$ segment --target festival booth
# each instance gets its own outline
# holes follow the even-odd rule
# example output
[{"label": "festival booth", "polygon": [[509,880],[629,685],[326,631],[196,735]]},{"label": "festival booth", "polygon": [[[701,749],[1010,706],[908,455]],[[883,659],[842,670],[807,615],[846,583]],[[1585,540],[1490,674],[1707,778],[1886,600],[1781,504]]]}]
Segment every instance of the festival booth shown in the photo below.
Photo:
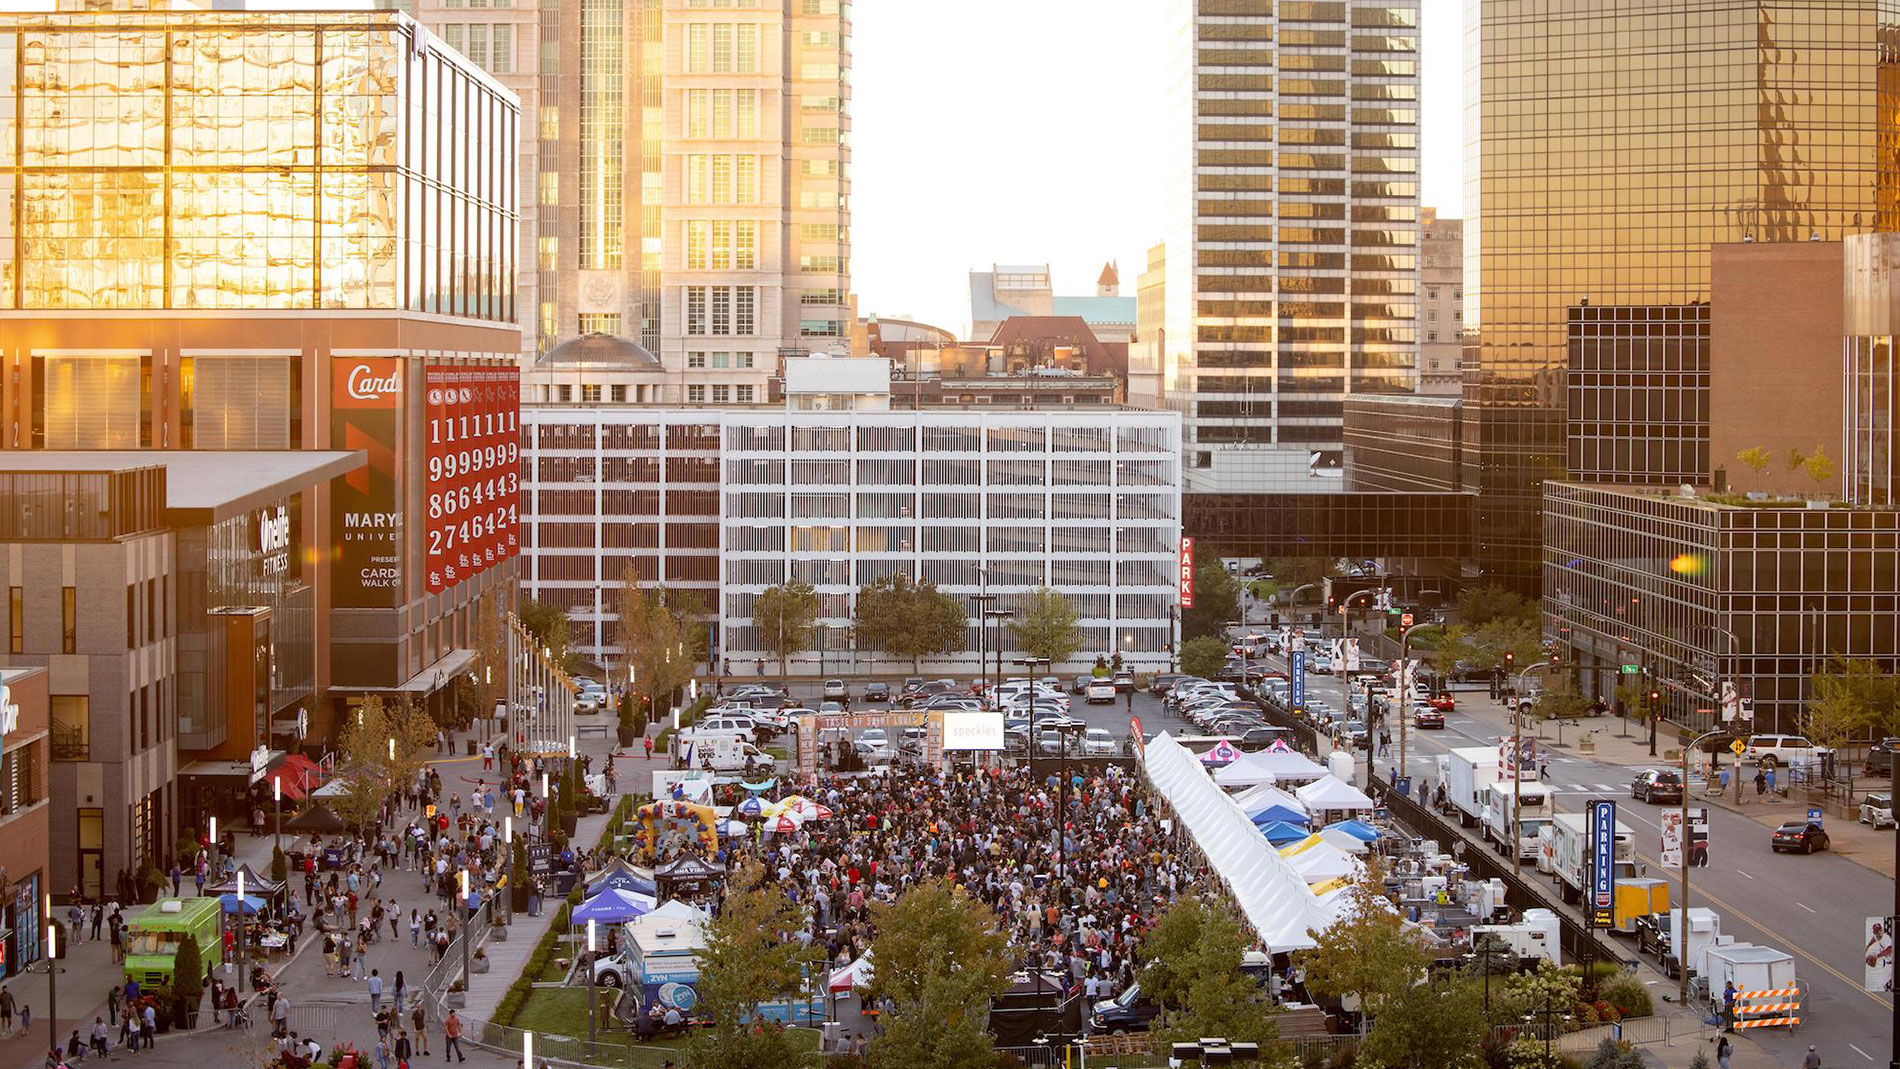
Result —
[{"label": "festival booth", "polygon": [[662,898],[673,899],[690,894],[702,894],[715,888],[725,877],[725,870],[719,865],[690,854],[684,854],[656,867],[655,879]]},{"label": "festival booth", "polygon": [[602,889],[570,911],[570,926],[583,927],[591,920],[598,925],[621,924],[651,912],[657,904],[654,899],[616,888]]},{"label": "festival booth", "polygon": [[1330,818],[1347,818],[1370,812],[1375,806],[1373,800],[1358,788],[1334,776],[1328,774],[1296,790],[1294,794],[1316,819],[1323,822]]},{"label": "festival booth", "polygon": [[1146,744],[1142,765],[1151,787],[1226,886],[1258,938],[1272,953],[1314,947],[1311,930],[1324,930],[1338,918],[1336,910],[1322,905],[1297,869],[1270,844],[1244,812],[1208,777],[1197,757],[1165,732]]},{"label": "festival booth", "polygon": [[593,874],[588,879],[582,897],[590,897],[604,890],[615,889],[655,898],[659,897],[658,886],[654,879],[634,868],[616,860],[612,865]]},{"label": "festival booth", "polygon": [[1297,752],[1289,749],[1269,749],[1241,755],[1239,759],[1214,773],[1213,781],[1223,788],[1248,788],[1268,783],[1281,784],[1306,783],[1327,775],[1327,769]]},{"label": "festival booth", "polygon": [[1350,853],[1361,854],[1368,852],[1371,844],[1379,840],[1383,834],[1380,830],[1362,821],[1349,819],[1336,822],[1322,829],[1320,835],[1335,846]]},{"label": "festival booth", "polygon": [[1274,822],[1259,826],[1259,833],[1271,844],[1277,847],[1306,838],[1311,833],[1305,825],[1286,822]]},{"label": "festival booth", "polygon": [[[267,954],[279,953],[288,943],[288,935],[280,926],[262,923],[261,915],[273,904],[280,905],[286,884],[259,875],[247,864],[241,864],[231,876],[207,886],[207,894],[219,896],[221,901],[220,914],[225,930],[230,931],[234,941],[240,923],[245,929],[245,944],[253,955],[261,951]],[[242,908],[237,895],[241,885],[243,893]]]},{"label": "festival booth", "polygon": [[1310,884],[1320,883],[1334,879],[1354,877],[1363,865],[1348,852],[1332,844],[1321,835],[1316,833],[1281,848],[1280,852]]},{"label": "festival booth", "polygon": [[829,990],[835,995],[850,993],[869,984],[874,976],[870,954],[867,950],[850,964],[831,972],[829,980]]},{"label": "festival booth", "polygon": [[716,813],[712,807],[676,801],[660,801],[641,806],[634,813],[638,829],[634,837],[643,856],[649,858],[667,856],[696,849],[708,855],[718,852]]},{"label": "festival booth", "polygon": [[1213,747],[1198,757],[1202,764],[1215,768],[1225,767],[1240,759],[1243,753],[1228,740],[1222,739]]}]

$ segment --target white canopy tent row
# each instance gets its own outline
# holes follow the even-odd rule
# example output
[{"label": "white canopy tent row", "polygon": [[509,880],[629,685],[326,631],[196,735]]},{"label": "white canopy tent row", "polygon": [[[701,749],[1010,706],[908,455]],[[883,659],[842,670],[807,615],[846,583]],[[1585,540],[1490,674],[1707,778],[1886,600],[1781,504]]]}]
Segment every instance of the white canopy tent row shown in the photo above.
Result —
[{"label": "white canopy tent row", "polygon": [[1214,781],[1223,788],[1244,788],[1266,783],[1285,784],[1305,783],[1327,775],[1328,769],[1297,752],[1263,750],[1244,754],[1214,773]]},{"label": "white canopy tent row", "polygon": [[1196,756],[1164,732],[1146,744],[1143,767],[1153,791],[1172,812],[1179,826],[1188,833],[1214,872],[1218,874],[1256,936],[1273,953],[1314,947],[1310,932],[1331,926],[1344,902],[1335,895],[1330,906],[1315,895],[1305,876],[1264,838],[1249,816],[1209,777]]},{"label": "white canopy tent row", "polygon": [[1356,814],[1370,812],[1376,804],[1368,795],[1353,785],[1328,774],[1295,790],[1294,794],[1310,813],[1315,815],[1336,813],[1348,817]]}]

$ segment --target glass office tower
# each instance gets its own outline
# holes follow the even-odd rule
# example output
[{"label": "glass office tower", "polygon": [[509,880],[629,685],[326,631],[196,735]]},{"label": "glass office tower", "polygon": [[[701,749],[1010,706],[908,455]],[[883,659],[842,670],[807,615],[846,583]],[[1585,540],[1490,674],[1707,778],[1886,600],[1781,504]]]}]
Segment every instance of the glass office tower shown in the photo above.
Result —
[{"label": "glass office tower", "polygon": [[1482,297],[1466,310],[1481,333],[1467,366],[1466,443],[1477,452],[1479,553],[1487,573],[1532,587],[1536,577],[1539,485],[1564,469],[1563,408],[1567,309],[1589,303],[1661,310],[1709,300],[1709,245],[1722,242],[1832,240],[1857,231],[1895,228],[1896,8],[1884,0],[1683,0],[1631,6],[1602,0],[1474,0],[1467,8],[1468,131],[1478,150],[1467,215],[1481,221],[1466,241],[1479,269],[1466,290]]}]

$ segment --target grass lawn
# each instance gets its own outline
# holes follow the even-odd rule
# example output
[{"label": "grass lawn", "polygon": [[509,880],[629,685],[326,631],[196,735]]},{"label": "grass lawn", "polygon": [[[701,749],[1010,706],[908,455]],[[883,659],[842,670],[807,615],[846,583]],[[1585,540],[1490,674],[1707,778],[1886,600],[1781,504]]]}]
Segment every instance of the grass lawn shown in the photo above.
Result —
[{"label": "grass lawn", "polygon": [[[586,1047],[587,1021],[587,988],[545,989],[535,989],[512,1024],[513,1029],[534,1031],[536,1056],[621,1069],[659,1069],[666,1059],[681,1060],[677,1043],[666,1044],[636,1044],[626,1032],[599,1027],[597,1044],[591,1051]],[[815,1030],[797,1029],[794,1034],[807,1041],[810,1050],[816,1052],[820,1036]],[[505,1040],[489,1040],[505,1047],[517,1047],[520,1041],[518,1031]],[[603,989],[601,1023],[607,1021],[607,989]]]},{"label": "grass lawn", "polygon": [[557,954],[549,958],[540,973],[534,979],[538,982],[561,982],[566,980],[571,963],[561,964],[561,956]]}]

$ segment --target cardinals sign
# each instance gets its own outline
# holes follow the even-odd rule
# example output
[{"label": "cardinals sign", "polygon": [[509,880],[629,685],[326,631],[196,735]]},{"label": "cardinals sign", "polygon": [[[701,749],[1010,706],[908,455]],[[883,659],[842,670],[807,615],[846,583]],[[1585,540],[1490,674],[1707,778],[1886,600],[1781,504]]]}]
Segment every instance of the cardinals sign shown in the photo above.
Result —
[{"label": "cardinals sign", "polygon": [[403,513],[397,494],[397,428],[403,395],[402,362],[395,357],[337,359],[332,362],[332,448],[365,451],[368,464],[335,480],[331,514],[332,540],[341,556],[332,579],[333,605],[343,608],[393,607],[401,603],[403,592],[401,561]]}]

